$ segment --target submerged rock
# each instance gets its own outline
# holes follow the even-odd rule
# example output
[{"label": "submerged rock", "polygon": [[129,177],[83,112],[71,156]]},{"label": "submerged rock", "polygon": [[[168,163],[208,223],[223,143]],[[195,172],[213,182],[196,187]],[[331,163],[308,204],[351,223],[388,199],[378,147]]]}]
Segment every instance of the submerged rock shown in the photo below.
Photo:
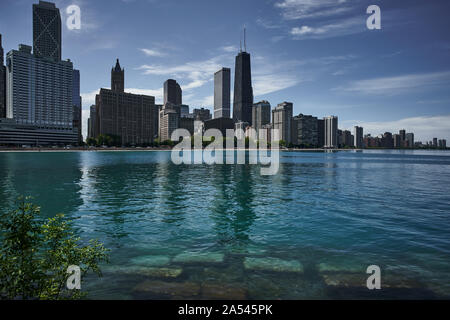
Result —
[{"label": "submerged rock", "polygon": [[280,260],[282,259],[267,257],[269,258],[254,258],[246,257],[244,260],[244,265],[245,269],[252,270],[274,271],[277,272],[290,272],[303,273],[303,265],[299,261],[293,260]]},{"label": "submerged rock", "polygon": [[141,256],[131,259],[130,263],[133,265],[139,265],[155,267],[164,266],[170,264],[170,259],[168,256],[156,255],[147,255],[145,256]]},{"label": "submerged rock", "polygon": [[178,267],[169,267],[171,268],[165,267],[160,268],[154,267],[147,267],[133,266],[131,267],[121,266],[119,267],[114,267],[104,270],[104,272],[109,273],[113,273],[129,275],[138,275],[151,277],[162,278],[175,278],[179,276],[183,271],[183,269]]},{"label": "submerged rock", "polygon": [[246,289],[242,287],[238,284],[233,285],[229,284],[224,284],[207,283],[202,285],[202,298],[206,299],[227,300],[245,300],[247,297],[247,293]]},{"label": "submerged rock", "polygon": [[153,281],[144,281],[136,286],[133,290],[136,293],[142,294],[143,293],[158,297],[183,298],[192,298],[198,296],[200,293],[200,285],[196,283],[190,282],[175,282]]},{"label": "submerged rock", "polygon": [[178,263],[222,263],[224,260],[224,254],[220,253],[205,253],[185,252],[187,253],[182,253],[176,256],[173,260],[173,262]]},{"label": "submerged rock", "polygon": [[318,270],[320,273],[333,272],[341,272],[360,273],[365,273],[366,270],[364,266],[359,264],[350,262],[344,262],[346,261],[342,262],[328,262],[320,263],[318,266]]}]

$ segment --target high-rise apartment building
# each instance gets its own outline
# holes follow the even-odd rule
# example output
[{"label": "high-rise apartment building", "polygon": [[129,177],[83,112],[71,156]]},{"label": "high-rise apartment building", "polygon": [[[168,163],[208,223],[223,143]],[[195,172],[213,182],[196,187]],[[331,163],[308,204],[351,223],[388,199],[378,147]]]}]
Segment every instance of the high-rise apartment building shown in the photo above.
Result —
[{"label": "high-rise apartment building", "polygon": [[6,68],[4,64],[4,51],[2,45],[2,36],[0,33],[0,118],[6,118]]},{"label": "high-rise apartment building", "polygon": [[405,147],[412,148],[414,147],[414,133],[407,133],[405,136],[405,142],[406,140]]},{"label": "high-rise apartment building", "polygon": [[256,130],[257,134],[261,128],[265,125],[270,124],[271,116],[271,106],[269,102],[265,100],[259,102],[254,104],[252,110],[252,121],[253,125],[251,126]]},{"label": "high-rise apartment building", "polygon": [[310,147],[318,147],[318,119],[310,115],[299,114],[298,116],[293,117],[292,122],[292,144],[299,146]]},{"label": "high-rise apartment building", "polygon": [[180,86],[177,82],[178,81],[171,79],[169,79],[164,82],[164,104],[169,103],[171,103],[175,105],[181,105],[182,103],[182,90]]},{"label": "high-rise apartment building", "polygon": [[241,121],[246,122],[252,125],[253,90],[252,87],[250,54],[242,50],[236,57],[235,66],[234,92],[233,111],[233,120],[236,122]]},{"label": "high-rise apartment building", "polygon": [[293,112],[293,104],[289,102],[284,102],[279,104],[276,108],[272,110],[272,119],[273,129],[279,131],[279,136],[281,142],[281,140],[285,141],[288,146],[291,142],[292,132],[291,128]]},{"label": "high-rise apartment building", "polygon": [[359,148],[357,149],[363,148],[363,128],[358,126],[355,126],[354,129],[354,144],[355,148]]},{"label": "high-rise apartment building", "polygon": [[223,68],[214,74],[214,118],[222,118],[220,117],[230,118],[230,77],[231,70],[228,68]]},{"label": "high-rise apartment building", "polygon": [[80,74],[79,70],[73,70],[72,89],[72,95],[73,117],[73,126],[74,130],[78,132],[78,142],[81,143],[82,141],[82,99],[80,95]]},{"label": "high-rise apartment building", "polygon": [[33,54],[37,57],[45,57],[57,62],[61,60],[62,54],[62,43],[61,18],[59,9],[52,3],[43,1],[39,1],[39,4],[33,4]]},{"label": "high-rise apartment building", "polygon": [[325,135],[325,145],[323,145],[327,148],[334,148],[338,147],[338,118],[335,116],[324,117]]},{"label": "high-rise apartment building", "polygon": [[72,97],[73,85],[73,64],[69,61],[53,61],[36,57],[31,52],[31,46],[20,45],[18,50],[11,50],[7,55],[7,118],[13,118],[20,123],[34,124],[40,126],[62,128],[68,130],[72,130],[73,126],[73,101]]},{"label": "high-rise apartment building", "polygon": [[323,119],[319,119],[317,120],[318,124],[318,146],[319,148],[323,148],[325,143],[325,128],[324,126],[325,122]]}]

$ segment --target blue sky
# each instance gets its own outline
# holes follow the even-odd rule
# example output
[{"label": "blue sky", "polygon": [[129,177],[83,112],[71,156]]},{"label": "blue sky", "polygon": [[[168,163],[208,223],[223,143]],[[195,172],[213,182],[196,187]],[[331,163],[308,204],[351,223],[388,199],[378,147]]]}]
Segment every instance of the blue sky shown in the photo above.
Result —
[{"label": "blue sky", "polygon": [[[395,132],[403,128],[416,133],[416,140],[429,140],[434,137],[450,139],[450,21],[448,17],[450,2],[445,0],[398,0],[394,1],[338,0],[188,0],[57,0],[63,19],[63,59],[70,58],[81,73],[81,90],[83,98],[84,121],[100,87],[110,87],[110,71],[117,57],[125,69],[126,91],[154,95],[158,104],[162,102],[162,83],[169,78],[175,78],[183,87],[183,101],[192,108],[205,107],[212,109],[213,97],[213,73],[223,66],[234,69],[234,58],[238,51],[241,31],[246,25],[247,33],[247,51],[252,55],[252,71],[255,100],[267,100],[274,106],[283,101],[293,101],[295,114],[301,113],[319,116],[338,115],[340,128],[347,129],[359,124],[374,136],[387,131]],[[19,43],[32,44],[32,4],[39,1],[25,0],[1,0],[0,27],[6,52],[17,47]],[[66,26],[65,7],[76,3],[81,9],[81,30],[69,30]],[[381,9],[381,30],[366,29],[367,7],[376,3]]]}]

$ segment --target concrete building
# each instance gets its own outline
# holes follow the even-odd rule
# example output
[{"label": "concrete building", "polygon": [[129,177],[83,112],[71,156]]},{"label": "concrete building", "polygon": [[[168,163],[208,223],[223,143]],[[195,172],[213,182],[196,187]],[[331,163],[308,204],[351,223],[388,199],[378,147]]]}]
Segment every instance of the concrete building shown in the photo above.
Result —
[{"label": "concrete building", "polygon": [[81,144],[83,140],[82,133],[82,98],[80,95],[80,74],[79,70],[73,70],[72,87],[72,94],[73,116],[73,126],[74,130],[78,132],[78,143]]},{"label": "concrete building", "polygon": [[231,70],[228,68],[223,68],[214,74],[214,118],[222,118],[220,117],[230,118],[230,87]]},{"label": "concrete building", "polygon": [[272,121],[273,129],[279,130],[279,134],[280,140],[285,141],[288,146],[291,142],[292,132],[291,128],[293,112],[293,104],[289,102],[284,102],[279,104],[276,108],[272,110]]},{"label": "concrete building", "polygon": [[6,68],[4,64],[4,51],[2,45],[2,36],[0,33],[0,118],[6,118]]},{"label": "concrete building", "polygon": [[235,66],[234,92],[233,111],[233,120],[236,122],[240,121],[247,122],[252,125],[253,90],[252,88],[251,69],[250,54],[244,51],[240,51],[236,57]]},{"label": "concrete building", "polygon": [[195,120],[199,120],[204,122],[211,119],[211,114],[209,109],[201,108],[199,109],[194,109],[193,112],[194,118]]},{"label": "concrete building", "polygon": [[39,4],[33,4],[33,52],[36,57],[48,58],[56,62],[60,61],[62,56],[62,43],[61,18],[59,9],[55,7],[54,3],[39,1]]},{"label": "concrete building", "polygon": [[436,148],[438,147],[438,138],[433,138],[432,143],[433,147]]},{"label": "concrete building", "polygon": [[334,148],[338,147],[338,117],[334,116],[324,117],[325,137],[325,142],[324,147],[329,148]]},{"label": "concrete building", "polygon": [[393,147],[396,148],[401,148],[402,146],[401,138],[400,134],[395,134],[392,136],[393,140]]},{"label": "concrete building", "polygon": [[192,118],[185,117],[181,117],[179,121],[179,128],[185,129],[188,130],[191,136],[194,135],[194,124],[195,120]]},{"label": "concrete building", "polygon": [[440,139],[438,142],[438,147],[442,149],[446,149],[447,148],[446,143],[446,139]]},{"label": "concrete building", "polygon": [[[158,134],[158,108],[155,104],[155,99],[153,96],[139,95],[128,93],[122,91],[122,84],[113,75],[111,86],[115,90],[105,89],[102,88],[96,98],[95,115],[91,117],[91,122],[93,126],[94,139],[100,135],[107,135],[113,137],[122,145],[140,145],[152,143]],[[116,66],[113,70],[119,73],[123,72],[117,60]]]},{"label": "concrete building", "polygon": [[414,133],[407,133],[405,137],[405,147],[409,148],[413,148],[414,146]]},{"label": "concrete building", "polygon": [[235,135],[237,139],[243,139],[247,136],[245,135],[247,128],[251,127],[249,123],[247,122],[239,121],[234,124]]},{"label": "concrete building", "polygon": [[363,132],[363,128],[358,126],[355,126],[354,129],[354,144],[355,148],[359,148],[357,149],[363,148],[363,136],[364,138]]},{"label": "concrete building", "polygon": [[401,146],[402,148],[405,147],[406,141],[406,131],[403,129],[399,131],[399,133],[401,141]]},{"label": "concrete building", "polygon": [[171,108],[171,104],[169,103],[164,105],[164,107],[159,112],[159,136],[160,142],[171,140],[171,136],[174,131],[179,128],[180,120],[179,115],[175,109]]},{"label": "concrete building", "polygon": [[226,130],[229,129],[235,129],[235,124],[232,118],[218,118],[216,119],[212,119],[204,121],[204,131],[206,131],[210,129],[217,129],[221,132],[224,137],[226,136]]},{"label": "concrete building", "polygon": [[180,86],[175,79],[169,79],[164,82],[164,104],[169,103],[171,103],[175,105],[182,105],[182,90]]},{"label": "concrete building", "polygon": [[318,119],[318,146],[319,148],[323,148],[325,143],[325,121],[322,119]]},{"label": "concrete building", "polygon": [[353,141],[351,132],[348,130],[343,130],[342,133],[342,147],[352,147],[354,146],[354,142]]},{"label": "concrete building", "polygon": [[180,117],[183,118],[191,118],[189,117],[194,118],[190,116],[189,111],[189,106],[187,105],[182,105],[178,106],[180,107]]},{"label": "concrete building", "polygon": [[381,147],[386,148],[393,148],[394,146],[394,141],[393,136],[391,132],[385,132],[381,138]]},{"label": "concrete building", "polygon": [[269,102],[265,100],[263,100],[253,105],[252,112],[252,126],[256,131],[258,135],[260,129],[264,126],[268,124],[270,124],[271,116],[271,106]]},{"label": "concrete building", "polygon": [[318,118],[310,115],[299,114],[298,116],[293,117],[292,122],[292,144],[297,146],[308,147],[317,147],[319,143],[318,140]]},{"label": "concrete building", "polygon": [[19,123],[34,124],[38,126],[64,128],[67,130],[73,130],[73,101],[72,97],[73,85],[73,66],[71,61],[59,61],[55,62],[49,59],[39,58],[35,57],[31,52],[31,46],[19,45],[19,50],[11,50],[7,55],[7,118],[13,118]]}]

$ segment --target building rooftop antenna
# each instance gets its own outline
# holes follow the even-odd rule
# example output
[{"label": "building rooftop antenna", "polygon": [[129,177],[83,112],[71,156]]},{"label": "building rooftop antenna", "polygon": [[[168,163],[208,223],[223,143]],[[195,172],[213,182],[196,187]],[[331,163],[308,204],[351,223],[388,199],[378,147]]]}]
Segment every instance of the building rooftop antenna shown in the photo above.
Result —
[{"label": "building rooftop antenna", "polygon": [[244,52],[248,51],[246,49],[246,28],[244,25]]},{"label": "building rooftop antenna", "polygon": [[240,34],[240,51],[238,52],[242,53],[242,31]]}]

